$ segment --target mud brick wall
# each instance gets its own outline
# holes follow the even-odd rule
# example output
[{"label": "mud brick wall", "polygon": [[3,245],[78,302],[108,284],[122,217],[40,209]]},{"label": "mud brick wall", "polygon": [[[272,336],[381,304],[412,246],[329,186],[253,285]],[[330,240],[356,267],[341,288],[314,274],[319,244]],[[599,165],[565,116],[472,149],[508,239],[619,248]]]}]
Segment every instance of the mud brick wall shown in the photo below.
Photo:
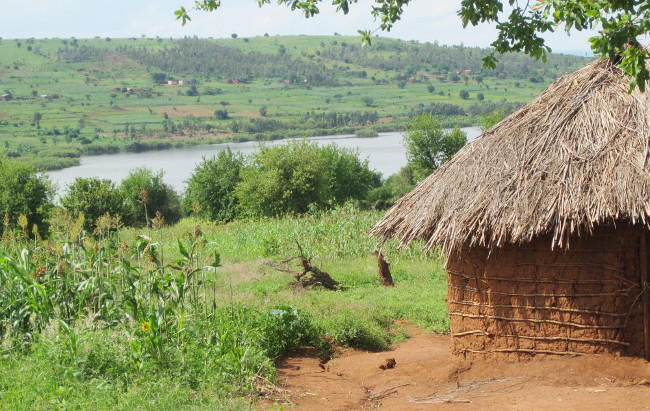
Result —
[{"label": "mud brick wall", "polygon": [[451,255],[447,264],[449,290],[447,299],[450,318],[454,355],[465,359],[486,358],[517,361],[550,356],[589,353],[616,353],[639,356],[643,355],[643,327],[639,280],[639,228],[633,227],[620,228],[605,227],[596,229],[591,237],[571,238],[568,249],[551,250],[551,238],[544,235],[524,245],[511,245],[492,251],[480,248],[465,248]]}]

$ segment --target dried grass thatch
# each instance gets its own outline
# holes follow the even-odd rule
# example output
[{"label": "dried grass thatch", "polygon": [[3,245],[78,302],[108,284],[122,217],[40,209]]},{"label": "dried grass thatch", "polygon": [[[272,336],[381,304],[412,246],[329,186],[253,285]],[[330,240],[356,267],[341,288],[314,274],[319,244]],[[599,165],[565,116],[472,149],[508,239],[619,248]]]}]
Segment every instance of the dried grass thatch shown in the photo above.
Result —
[{"label": "dried grass thatch", "polygon": [[448,251],[457,249],[460,245],[498,247],[506,243],[524,243],[543,233],[553,233],[553,246],[565,246],[569,235],[591,230],[594,226],[625,219],[633,223],[650,221],[650,172],[648,163],[650,131],[650,94],[635,90],[630,94],[622,72],[610,60],[598,60],[571,74],[563,76],[532,101],[467,145],[448,162],[400,200],[371,231],[382,240],[392,237],[399,238],[403,244],[422,237],[428,248],[439,246]]}]

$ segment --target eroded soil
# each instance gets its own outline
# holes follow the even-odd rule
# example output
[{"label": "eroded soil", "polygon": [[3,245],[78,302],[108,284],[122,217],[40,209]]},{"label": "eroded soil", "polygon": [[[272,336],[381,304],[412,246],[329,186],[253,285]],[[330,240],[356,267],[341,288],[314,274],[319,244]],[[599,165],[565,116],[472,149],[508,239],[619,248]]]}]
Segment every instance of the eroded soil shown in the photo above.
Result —
[{"label": "eroded soil", "polygon": [[[515,363],[477,361],[471,362],[452,359],[450,336],[419,333],[388,352],[374,353],[346,350],[325,364],[321,363],[313,350],[304,350],[278,364],[280,390],[270,398],[258,404],[260,408],[315,410],[345,410],[368,409],[398,410],[461,409],[501,410],[650,410],[650,363],[638,358],[595,355]],[[395,359],[395,368],[385,367],[393,362],[389,359]]]}]

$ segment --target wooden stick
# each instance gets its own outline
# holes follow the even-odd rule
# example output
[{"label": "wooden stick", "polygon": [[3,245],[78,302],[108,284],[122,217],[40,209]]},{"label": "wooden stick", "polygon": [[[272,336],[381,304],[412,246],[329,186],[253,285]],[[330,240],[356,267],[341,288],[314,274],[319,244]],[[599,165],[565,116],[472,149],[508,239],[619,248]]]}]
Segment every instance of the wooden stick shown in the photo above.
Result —
[{"label": "wooden stick", "polygon": [[458,312],[450,312],[449,316],[458,316],[467,318],[488,319],[494,319],[508,321],[530,322],[535,323],[543,323],[560,325],[584,329],[618,329],[625,328],[625,325],[611,326],[602,325],[602,326],[594,325],[596,326],[569,322],[564,322],[552,320],[521,318],[513,318],[500,316],[484,315],[477,315]]},{"label": "wooden stick", "polygon": [[463,349],[462,351],[466,352],[484,354],[488,354],[498,352],[517,352],[533,354],[541,354],[562,355],[581,356],[585,353],[571,352],[568,351],[564,352],[546,350],[522,349],[506,348],[501,349],[489,350],[479,350]]},{"label": "wooden stick", "polygon": [[452,337],[462,337],[472,335],[481,335],[491,337],[516,338],[545,341],[566,341],[582,343],[599,343],[629,346],[630,343],[622,341],[607,339],[600,339],[584,338],[586,339],[571,337],[554,337],[532,336],[505,334],[494,334],[488,333],[482,330],[475,330],[464,332],[451,334]]},{"label": "wooden stick", "polygon": [[640,259],[639,266],[639,270],[640,282],[642,290],[643,319],[644,329],[644,352],[646,360],[650,361],[650,319],[648,291],[648,267],[647,260],[646,237],[646,231],[645,226],[641,226],[642,232],[640,236],[640,251],[639,255]]},{"label": "wooden stick", "polygon": [[466,291],[481,293],[487,293],[499,295],[513,296],[526,297],[533,297],[537,296],[544,297],[568,298],[589,297],[616,296],[614,297],[627,297],[627,290],[620,290],[620,292],[612,293],[606,293],[564,294],[543,294],[535,293],[531,294],[513,293],[509,293],[501,292],[490,290],[479,289],[472,287],[467,287],[457,286],[453,284],[449,284],[449,288],[453,288],[460,289]]},{"label": "wooden stick", "polygon": [[573,284],[605,285],[609,283],[618,284],[620,281],[610,280],[574,280],[551,278],[519,278],[515,277],[481,276],[475,276],[447,269],[447,273],[469,279],[484,280],[490,280],[514,282],[541,283]]},{"label": "wooden stick", "polygon": [[531,310],[535,309],[540,310],[548,310],[560,312],[583,314],[587,314],[607,316],[618,317],[627,317],[627,313],[613,313],[595,310],[587,310],[563,308],[544,306],[536,306],[538,307],[521,305],[494,305],[482,304],[477,302],[467,301],[451,301],[450,299],[449,303],[454,304],[470,306],[479,306],[493,309],[496,308],[505,308],[526,309]]}]

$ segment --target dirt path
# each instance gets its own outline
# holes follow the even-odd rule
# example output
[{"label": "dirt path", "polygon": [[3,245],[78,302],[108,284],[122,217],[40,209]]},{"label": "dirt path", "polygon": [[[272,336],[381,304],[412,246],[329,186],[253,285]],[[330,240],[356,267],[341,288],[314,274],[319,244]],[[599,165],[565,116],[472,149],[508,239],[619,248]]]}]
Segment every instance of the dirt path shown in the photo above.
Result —
[{"label": "dirt path", "polygon": [[[650,410],[650,364],[642,359],[598,355],[521,363],[472,362],[453,360],[450,355],[450,336],[420,334],[396,346],[392,352],[370,353],[348,350],[326,364],[321,364],[312,351],[306,350],[280,363],[278,369],[283,392],[273,401],[264,401],[258,405],[262,408],[276,407],[318,411],[333,410],[379,409],[388,410],[472,409],[491,410]],[[395,359],[396,368],[380,369],[390,359]]]}]

